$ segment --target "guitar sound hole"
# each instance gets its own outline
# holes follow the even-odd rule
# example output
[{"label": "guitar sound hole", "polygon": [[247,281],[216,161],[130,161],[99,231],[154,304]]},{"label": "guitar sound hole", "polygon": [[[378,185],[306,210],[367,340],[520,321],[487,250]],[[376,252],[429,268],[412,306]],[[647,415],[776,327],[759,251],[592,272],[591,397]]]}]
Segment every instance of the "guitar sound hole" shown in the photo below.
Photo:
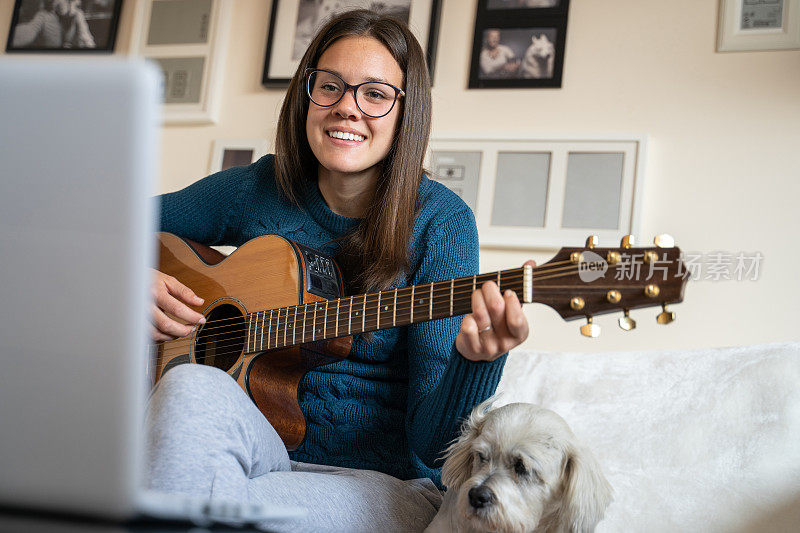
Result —
[{"label": "guitar sound hole", "polygon": [[197,338],[195,352],[197,363],[216,367],[225,371],[230,370],[239,358],[244,348],[245,332],[245,319],[240,310],[233,305],[223,304],[213,309],[207,317],[207,322],[200,328]]}]

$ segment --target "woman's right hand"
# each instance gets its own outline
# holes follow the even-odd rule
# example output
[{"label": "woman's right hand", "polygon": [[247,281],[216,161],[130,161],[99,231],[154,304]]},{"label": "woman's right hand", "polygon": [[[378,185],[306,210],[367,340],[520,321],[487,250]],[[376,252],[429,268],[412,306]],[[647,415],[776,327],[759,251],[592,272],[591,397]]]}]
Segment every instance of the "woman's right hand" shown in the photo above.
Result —
[{"label": "woman's right hand", "polygon": [[193,291],[173,277],[153,269],[152,271],[154,275],[152,289],[153,294],[152,313],[152,337],[156,342],[170,340],[189,335],[196,325],[205,323],[204,316],[190,308],[189,305],[197,306],[202,304],[204,300],[196,295]]}]

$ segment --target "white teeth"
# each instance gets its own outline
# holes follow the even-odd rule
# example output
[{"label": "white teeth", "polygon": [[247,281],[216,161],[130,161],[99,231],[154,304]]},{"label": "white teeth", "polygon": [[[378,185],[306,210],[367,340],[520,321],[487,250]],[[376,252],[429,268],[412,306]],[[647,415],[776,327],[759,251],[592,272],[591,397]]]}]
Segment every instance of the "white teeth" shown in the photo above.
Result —
[{"label": "white teeth", "polygon": [[339,138],[337,139],[356,141],[360,142],[364,140],[365,137],[351,133],[347,133],[339,131],[331,130],[333,131],[328,131],[328,135],[334,138]]}]

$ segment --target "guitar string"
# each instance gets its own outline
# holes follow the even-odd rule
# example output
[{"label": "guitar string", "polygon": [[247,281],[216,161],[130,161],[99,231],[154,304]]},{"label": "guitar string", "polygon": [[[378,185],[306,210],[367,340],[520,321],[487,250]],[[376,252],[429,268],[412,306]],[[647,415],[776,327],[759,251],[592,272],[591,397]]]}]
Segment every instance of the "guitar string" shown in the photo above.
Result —
[{"label": "guitar string", "polygon": [[[304,330],[308,334],[312,334],[316,328],[313,323],[308,323],[308,314],[313,314],[313,306],[318,306],[325,303],[324,302],[313,302],[297,306],[283,307],[272,311],[279,311],[278,314],[283,316],[284,324],[280,331],[286,331],[287,335],[292,335],[291,331],[298,328],[293,324],[301,324],[302,321],[300,309],[308,305],[311,309],[306,312],[306,322],[305,327],[300,326],[300,334],[302,337]],[[214,327],[206,328],[202,328],[200,335],[207,338],[212,338],[223,335],[227,336],[232,334],[244,332],[245,329],[252,329],[255,333],[255,329],[247,320],[245,316],[241,316],[230,319],[225,319],[217,321],[213,321]],[[367,312],[354,316],[350,317],[350,321],[368,321],[373,322],[380,313],[385,315],[389,311],[380,311],[375,304],[377,303],[377,299],[367,300]],[[471,300],[472,290],[468,291],[454,291],[453,306],[460,305]],[[322,316],[318,314],[316,322],[320,323],[325,317],[330,318],[331,328],[335,325],[337,316],[334,312],[332,317],[330,308],[328,314],[321,310]],[[394,314],[408,315],[412,305],[397,305]],[[358,299],[353,299],[353,309],[360,313],[363,303],[359,304]],[[348,312],[339,311],[339,323],[346,319]],[[204,335],[210,331],[218,330],[221,329],[226,329],[226,331],[209,335]],[[298,310],[297,317],[294,313],[288,312],[288,319],[285,318],[287,314],[285,311],[296,308]],[[429,302],[425,304],[413,304],[413,308],[417,309],[421,306],[428,306]],[[268,328],[259,328],[259,332],[263,329],[267,329],[272,330],[271,321],[267,320],[270,325]],[[220,326],[223,321],[229,323],[228,325]],[[442,304],[437,304],[437,310],[441,309]],[[514,285],[513,281],[509,281],[508,285]],[[170,346],[165,349],[173,349],[175,346]],[[425,298],[428,299],[429,292],[427,292]],[[428,316],[428,312],[420,316]],[[469,298],[464,297],[469,294]],[[273,318],[277,320],[277,315]],[[287,326],[287,322],[292,325]],[[348,301],[347,306],[351,305]],[[363,296],[360,301],[363,302]],[[185,340],[189,337],[183,337]]]},{"label": "guitar string", "polygon": [[[224,344],[217,344],[214,349],[221,349],[230,348],[234,346],[238,347],[234,350],[228,350],[219,352],[212,355],[199,357],[195,356],[195,360],[199,361],[207,359],[223,357],[227,355],[241,354],[246,340],[243,339]],[[189,337],[185,337],[180,339],[175,339],[180,343],[171,345],[162,352],[162,356],[173,355],[177,355],[174,352],[185,353],[186,349],[195,342]],[[275,348],[267,348],[259,351],[266,351],[281,348],[286,348],[295,345],[302,344],[313,341],[307,340],[302,340],[296,344],[282,345]],[[244,333],[244,328],[237,330],[230,333]],[[458,303],[465,303],[468,301],[462,298]],[[167,354],[167,351],[173,352],[172,354]],[[319,340],[328,340],[334,337]],[[303,335],[298,335],[302,339]],[[251,354],[256,352],[247,352]],[[290,332],[287,336],[291,336]]]},{"label": "guitar string", "polygon": [[[299,312],[300,308],[304,308],[303,312],[306,316],[304,325],[301,329],[300,334],[304,339],[309,329],[313,337],[315,337],[314,331],[317,329],[315,323],[307,324],[309,309],[312,314],[315,310],[323,313],[322,317],[324,321],[331,314],[329,309],[327,315],[320,307],[324,301],[318,302],[311,302],[303,304],[275,309],[271,311],[279,311],[275,318],[280,323],[279,316],[283,313],[285,322],[282,330],[287,336],[289,330],[293,330],[293,336],[297,336],[296,332],[297,328],[296,324],[300,324]],[[215,327],[207,327],[202,330],[207,338],[211,338],[215,336],[206,334],[215,329],[237,327],[242,329],[236,330],[232,330],[224,332],[227,335],[240,332],[246,329],[254,328],[254,334],[258,333],[256,325],[252,324],[252,320],[248,321],[246,317],[241,316],[228,319],[214,320]],[[388,311],[381,311],[377,306],[377,300],[372,294],[373,298],[367,301],[367,312],[360,315],[356,315],[355,319],[364,321],[368,319],[371,321],[383,313]],[[424,306],[429,304],[422,303],[418,304],[414,303],[407,306],[403,305],[397,306],[393,313],[394,314],[399,311],[402,315],[412,307],[417,308],[421,305]],[[500,281],[507,287],[513,286],[515,282],[520,281],[520,277],[516,275]],[[450,292],[446,286],[442,286],[441,290],[434,288],[434,298]],[[586,288],[593,290],[604,290],[610,288],[618,288],[614,286],[594,286]],[[574,287],[568,286],[548,286],[547,289],[559,288],[568,289]],[[352,306],[355,310],[359,302],[354,295],[352,302]],[[453,291],[453,297],[457,294],[462,295],[465,291]],[[266,319],[266,314],[263,319],[257,318],[253,318],[253,320],[260,320],[263,325]],[[296,313],[288,317],[290,309],[296,309]],[[261,312],[248,314],[251,318],[265,311],[259,311]],[[335,312],[332,321],[335,325],[337,316]],[[548,276],[548,278],[563,277],[564,274],[557,276]],[[227,322],[231,322],[231,324],[224,326],[218,325]],[[423,295],[430,294],[423,291],[421,300],[425,299]],[[270,321],[269,334],[271,336],[271,323]],[[391,295],[392,291],[384,291]],[[418,287],[425,287],[425,284],[417,286]],[[340,312],[338,316],[342,316],[344,313]],[[291,320],[291,326],[286,325]],[[410,292],[410,288],[407,288],[406,292]],[[409,294],[404,294],[404,299]],[[343,300],[349,300],[346,296]],[[540,286],[540,291],[544,288]],[[363,301],[363,297],[358,299]],[[348,319],[352,321],[352,316]],[[437,282],[446,284],[446,282]],[[472,292],[470,288],[468,292]],[[350,305],[349,301],[346,305]],[[445,317],[450,315],[443,315]],[[338,320],[341,322],[342,318]],[[172,346],[167,349],[173,348]],[[463,281],[469,281],[468,279]],[[441,306],[441,303],[437,305]]]},{"label": "guitar string", "polygon": [[[212,327],[203,327],[203,333],[236,325],[237,322],[246,322],[241,327],[248,327],[248,317],[264,313],[264,310],[250,313],[246,316],[241,315],[230,318],[214,320]],[[424,304],[411,303],[407,300],[411,293],[411,287],[398,288],[397,299],[404,298],[396,307],[396,313],[404,313],[414,307],[415,309],[423,305],[429,305],[429,302]],[[298,318],[303,308],[313,314],[314,306],[326,316],[323,311],[318,308],[325,303],[325,300],[266,310],[279,312],[275,319],[280,315],[286,316],[286,310],[297,309]],[[377,302],[377,293],[367,294],[367,312],[357,316],[357,320],[362,320],[362,317],[373,318],[378,315]],[[472,294],[472,281],[468,278],[463,278],[459,285],[454,285],[453,296],[461,296],[467,293]],[[451,294],[450,286],[446,281],[434,282],[433,299]],[[500,278],[505,289],[523,282],[524,274],[520,273]],[[421,298],[430,300],[430,283],[414,286],[418,289],[423,288],[419,293]],[[352,296],[352,309],[363,306],[364,294]],[[351,297],[338,298],[346,307],[351,305]],[[394,300],[394,290],[387,290],[380,293]],[[485,274],[484,277],[491,276],[481,282],[496,280],[496,275]],[[290,320],[296,320],[292,312]],[[263,319],[259,318],[255,319],[265,321],[266,314]],[[327,302],[336,301],[337,299],[332,299]],[[328,317],[332,313],[328,309]],[[444,301],[436,305],[443,305]],[[345,313],[340,312],[340,316]]]},{"label": "guitar string", "polygon": [[[450,286],[447,280],[434,282],[434,298],[450,293]],[[501,283],[509,284],[516,280],[520,280],[524,279],[524,272],[522,268],[517,269],[510,269],[505,272],[514,272],[503,279],[501,275]],[[533,279],[548,279],[550,278],[542,276],[554,272],[561,272],[565,268],[553,268],[543,269],[543,267],[538,267],[542,269],[537,277],[535,270],[533,274]],[[468,289],[471,294],[472,281],[470,277],[460,278],[458,290]],[[498,273],[479,274],[475,278],[486,278],[480,280],[481,284],[490,281],[495,281]],[[398,299],[402,296],[404,299],[410,295],[411,287],[402,287],[398,289]],[[243,317],[239,316],[228,319],[220,319],[214,322],[219,327],[228,327],[221,324],[227,321],[235,322]],[[293,306],[286,306],[272,310],[285,309],[289,309],[306,305],[311,305],[325,302],[309,302],[306,304],[300,304]],[[391,295],[393,298],[394,290],[389,289],[379,292],[383,295]],[[353,295],[353,303],[359,299],[363,302],[363,294],[359,295]],[[413,286],[416,288],[429,287],[430,283]],[[348,300],[352,297],[337,298],[342,301]],[[374,299],[378,293],[367,294]],[[411,307],[403,308],[397,306],[398,311],[408,309]],[[204,328],[204,331],[208,331],[214,328]],[[328,301],[336,301],[336,299],[332,299]],[[428,290],[427,295],[431,292]],[[454,294],[458,294],[457,290]]]},{"label": "guitar string", "polygon": [[[309,332],[309,326],[311,326],[311,332],[312,339],[316,336],[314,332],[316,328],[312,325],[306,324],[302,328],[300,334],[301,341],[298,343],[293,342],[291,345],[283,345],[279,347],[285,347],[312,341],[306,340]],[[177,351],[183,352],[187,347],[193,343],[192,339],[188,337],[184,337],[182,342],[177,345],[173,343],[172,345],[165,349],[164,354],[168,351],[172,352]],[[234,350],[236,351],[222,352],[209,356],[198,358],[199,360],[215,357],[220,357],[234,353],[238,354],[241,353],[241,349]],[[292,318],[292,326],[288,329],[293,329],[293,338],[297,338],[296,325],[300,323],[300,320]],[[230,335],[238,333],[243,333],[244,329],[244,324],[242,324],[241,329],[229,331],[225,334]],[[237,345],[244,344],[244,342],[236,342],[226,345],[218,345],[217,347],[222,348],[229,347],[233,345]],[[284,338],[288,337],[289,330],[285,329],[288,327],[284,324],[283,333],[284,331]],[[464,298],[459,298],[459,304],[467,303]],[[373,315],[369,316],[371,322],[378,314],[377,312]],[[320,340],[325,340],[325,332],[322,332]],[[450,316],[449,314],[445,314],[444,316],[436,318],[444,318]],[[365,321],[366,317],[362,316],[360,319]],[[238,317],[240,321],[243,321],[243,317]],[[213,337],[219,335],[211,335],[207,337]],[[573,287],[565,286],[565,288],[571,288]],[[271,337],[271,326],[269,334]],[[556,278],[561,276],[552,276]],[[598,287],[589,287],[592,288],[600,288]],[[267,348],[270,349],[275,349],[279,346],[275,348]],[[277,344],[281,344],[279,340]]]},{"label": "guitar string", "polygon": [[[564,275],[552,275],[553,272],[566,272],[568,276],[579,269],[573,264],[567,267],[545,269],[538,274],[534,272],[533,279],[538,280],[553,279]],[[445,281],[434,282],[434,298],[450,294],[450,285]],[[204,332],[212,331],[216,327],[229,327],[226,322],[234,323],[242,320],[243,316],[238,316],[227,319],[219,319],[214,321],[215,326],[202,328]],[[525,277],[521,268],[505,271],[515,273],[505,278],[501,278],[501,283],[508,285]],[[271,309],[280,312],[287,309],[309,307],[313,310],[314,305],[322,305],[325,301],[319,301]],[[454,291],[454,295],[465,289],[472,293],[470,278],[460,278],[458,291]],[[411,287],[403,287],[398,289],[398,300],[401,296],[405,301],[410,294]],[[476,278],[482,278],[481,283],[494,280],[496,274],[480,274]],[[549,286],[539,287],[540,291],[544,289],[553,289],[572,288],[568,286]],[[368,304],[375,304],[377,292],[366,295],[372,299],[368,300]],[[363,294],[352,296],[353,305],[359,301],[363,302]],[[350,305],[351,296],[337,299],[346,305]],[[381,295],[386,295],[393,298],[394,290],[379,291]],[[403,312],[410,309],[413,305],[407,307],[397,306],[397,311]],[[617,288],[607,286],[595,286],[590,288],[598,289]],[[429,287],[431,284],[422,284],[414,287],[419,288]],[[265,311],[260,311],[247,314],[251,316]],[[425,304],[414,304],[413,308]],[[425,294],[431,294],[427,288]],[[333,298],[328,302],[338,300]],[[423,300],[425,295],[421,294]],[[368,309],[373,310],[374,306]]]}]

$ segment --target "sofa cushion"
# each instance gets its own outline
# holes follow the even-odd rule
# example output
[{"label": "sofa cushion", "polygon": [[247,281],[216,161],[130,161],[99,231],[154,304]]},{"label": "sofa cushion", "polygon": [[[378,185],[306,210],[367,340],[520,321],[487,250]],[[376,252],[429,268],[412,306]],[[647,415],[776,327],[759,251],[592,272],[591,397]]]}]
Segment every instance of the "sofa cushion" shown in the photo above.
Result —
[{"label": "sofa cushion", "polygon": [[749,531],[783,519],[800,523],[800,364],[800,343],[776,343],[761,345],[712,349],[577,353],[516,350],[509,357],[498,391],[502,394],[497,405],[519,401],[538,404],[558,412],[598,457],[615,489],[615,500],[597,531]]}]

